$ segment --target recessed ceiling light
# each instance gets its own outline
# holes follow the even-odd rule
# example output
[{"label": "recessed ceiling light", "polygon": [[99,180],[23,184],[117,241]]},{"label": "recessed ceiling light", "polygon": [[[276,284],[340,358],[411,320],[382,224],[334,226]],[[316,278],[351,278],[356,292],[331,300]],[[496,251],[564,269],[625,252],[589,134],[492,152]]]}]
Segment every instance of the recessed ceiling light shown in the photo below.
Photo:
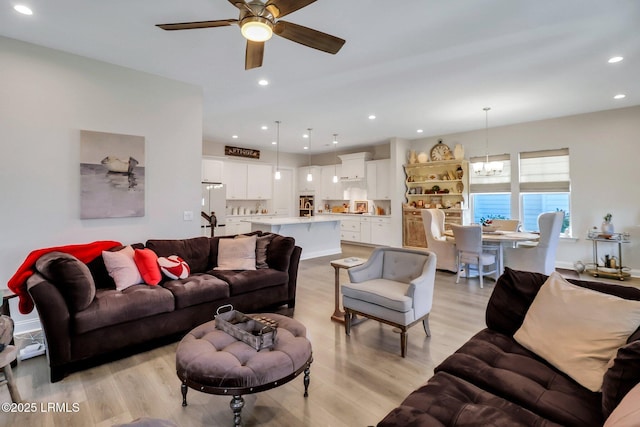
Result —
[{"label": "recessed ceiling light", "polygon": [[265,79],[262,79],[258,81],[258,84],[262,86],[266,86],[269,85],[269,81]]},{"label": "recessed ceiling light", "polygon": [[621,56],[617,56],[610,58],[608,61],[608,63],[614,63],[621,62],[624,58]]},{"label": "recessed ceiling light", "polygon": [[[309,135],[307,134],[303,134],[303,138],[309,138]],[[306,147],[305,148],[306,150]]]},{"label": "recessed ceiling light", "polygon": [[368,117],[371,121],[372,120],[376,119],[376,116],[372,114],[373,115],[369,115]]},{"label": "recessed ceiling light", "polygon": [[423,129],[419,129],[418,128],[417,133],[423,133]]},{"label": "recessed ceiling light", "polygon": [[272,141],[271,145],[272,144],[273,145],[277,145],[277,142],[276,141]]},{"label": "recessed ceiling light", "polygon": [[262,130],[267,130],[268,128],[268,126],[264,125],[262,126],[261,127]]},{"label": "recessed ceiling light", "polygon": [[307,146],[302,147],[305,149],[303,150],[307,150],[310,148]]},{"label": "recessed ceiling light", "polygon": [[232,135],[233,140],[234,139],[238,139],[238,135]]},{"label": "recessed ceiling light", "polygon": [[20,13],[26,15],[31,15],[33,14],[32,10],[28,7],[23,5],[15,5],[13,9]]},{"label": "recessed ceiling light", "polygon": [[614,99],[622,99],[626,97],[626,95],[624,94],[618,94],[614,96]]}]

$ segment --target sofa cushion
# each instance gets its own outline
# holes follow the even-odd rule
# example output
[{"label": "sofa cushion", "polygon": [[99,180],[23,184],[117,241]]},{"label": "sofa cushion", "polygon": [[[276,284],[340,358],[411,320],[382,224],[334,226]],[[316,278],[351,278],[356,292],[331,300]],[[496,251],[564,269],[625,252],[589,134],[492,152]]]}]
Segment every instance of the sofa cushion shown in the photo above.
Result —
[{"label": "sofa cushion", "polygon": [[603,379],[602,390],[602,408],[604,416],[607,417],[618,405],[624,397],[635,385],[640,383],[640,340],[628,344],[619,349],[611,367],[606,372]]},{"label": "sofa cushion", "polygon": [[637,404],[640,400],[640,383],[633,387],[607,419],[603,427],[636,427],[639,425],[640,415],[640,405]]},{"label": "sofa cushion", "polygon": [[119,251],[115,252],[107,251],[103,251],[102,256],[103,257],[108,274],[113,278],[117,290],[123,290],[130,286],[144,282],[134,261],[134,250],[131,246],[127,246]]},{"label": "sofa cushion", "polygon": [[[378,306],[401,312],[407,312],[413,309],[413,299],[407,296],[409,285],[405,283],[392,280],[382,279],[372,279],[357,283],[346,283],[341,286],[342,294],[347,297],[377,305]],[[371,312],[372,315],[380,315],[374,312]]]},{"label": "sofa cushion", "polygon": [[270,268],[267,262],[267,254],[268,246],[276,235],[270,234],[266,234],[258,237],[256,243],[256,269]]},{"label": "sofa cushion", "polygon": [[267,257],[266,261],[270,269],[274,269],[286,272],[288,271],[290,261],[295,245],[295,239],[291,237],[287,237],[276,234],[267,247]]},{"label": "sofa cushion", "polygon": [[75,332],[79,334],[98,329],[104,327],[136,320],[161,313],[169,312],[174,310],[174,297],[170,291],[160,286],[149,286],[143,284],[131,286],[122,291],[110,289],[101,289],[96,291],[96,295],[92,303],[86,309],[75,314],[74,318]]},{"label": "sofa cushion", "polygon": [[157,285],[162,280],[162,276],[158,262],[158,257],[151,249],[146,248],[142,249],[134,249],[134,261],[145,283],[149,285]]},{"label": "sofa cushion", "polygon": [[146,247],[154,251],[160,257],[168,257],[172,255],[177,255],[185,261],[189,266],[192,273],[202,273],[206,271],[210,268],[209,260],[210,256],[210,238],[204,236],[187,239],[165,240],[154,239],[146,241]]},{"label": "sofa cushion", "polygon": [[382,421],[378,423],[378,427],[421,426],[476,426],[513,427],[518,426],[559,427],[559,424],[551,422],[506,399],[502,398],[484,390],[462,379],[444,372],[439,372],[429,380],[427,384],[419,388],[408,396],[401,405],[390,412]]},{"label": "sofa cushion", "polygon": [[256,270],[256,247],[257,235],[252,236],[240,236],[234,239],[223,239],[219,240],[217,263],[216,270]]},{"label": "sofa cushion", "polygon": [[183,279],[187,278],[190,274],[190,268],[188,264],[181,258],[177,255],[172,255],[168,257],[158,257],[158,264],[162,273],[169,278],[174,280],[179,279]]},{"label": "sofa cushion", "polygon": [[[218,266],[217,260],[220,240],[235,239],[238,235],[229,235],[225,236],[217,236],[210,238],[210,257],[209,262],[210,268],[214,268]],[[243,236],[260,236],[262,233],[259,231],[252,232],[243,234]]]},{"label": "sofa cushion", "polygon": [[553,272],[540,289],[526,314],[523,324],[513,336],[516,341],[570,376],[580,384],[594,392],[600,391],[609,362],[640,324],[640,301],[629,300],[588,289],[569,283],[558,272]]},{"label": "sofa cushion", "polygon": [[229,286],[225,281],[205,273],[195,273],[184,279],[171,280],[163,283],[162,286],[171,291],[175,299],[175,308],[178,309],[207,302],[224,299],[230,296]]},{"label": "sofa cushion", "polygon": [[435,369],[436,372],[446,372],[463,379],[482,389],[515,403],[544,418],[562,425],[571,426],[601,426],[603,421],[601,406],[601,394],[591,392],[520,345],[510,337],[485,328],[473,337]]},{"label": "sofa cushion", "polygon": [[67,304],[71,311],[80,311],[86,309],[91,303],[95,297],[96,289],[93,278],[89,269],[86,265],[73,256],[62,252],[50,252],[40,257],[36,262],[35,266],[38,271],[58,288],[63,295]]},{"label": "sofa cushion", "polygon": [[288,285],[288,273],[268,268],[270,269],[248,270],[241,271],[223,270],[212,270],[207,273],[219,278],[229,284],[230,288],[230,295],[234,296],[273,286]]}]

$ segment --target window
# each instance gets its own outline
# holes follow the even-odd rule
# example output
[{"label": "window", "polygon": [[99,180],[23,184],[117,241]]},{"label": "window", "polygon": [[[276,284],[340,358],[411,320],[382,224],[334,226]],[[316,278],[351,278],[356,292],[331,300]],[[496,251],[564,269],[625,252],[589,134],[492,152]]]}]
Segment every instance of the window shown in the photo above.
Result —
[{"label": "window", "polygon": [[521,197],[521,206],[523,229],[527,231],[538,231],[537,217],[540,213],[558,210],[565,211],[565,218],[562,228],[562,233],[570,234],[570,190],[569,149],[560,149],[520,153],[520,163],[519,186]]},{"label": "window", "polygon": [[481,218],[497,218],[508,219],[512,218],[511,213],[511,177],[510,156],[507,154],[503,155],[489,156],[489,162],[500,161],[503,163],[503,169],[500,174],[485,176],[478,175],[473,172],[475,170],[474,165],[486,161],[486,157],[474,157],[470,159],[470,166],[469,170],[470,176],[470,188],[472,207],[472,222],[480,224]]}]

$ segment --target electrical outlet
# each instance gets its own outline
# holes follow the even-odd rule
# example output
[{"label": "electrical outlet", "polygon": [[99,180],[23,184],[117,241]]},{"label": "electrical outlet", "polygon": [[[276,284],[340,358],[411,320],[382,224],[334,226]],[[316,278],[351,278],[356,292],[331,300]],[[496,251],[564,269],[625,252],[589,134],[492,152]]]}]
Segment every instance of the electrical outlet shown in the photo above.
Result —
[{"label": "electrical outlet", "polygon": [[194,217],[193,211],[184,211],[183,213],[183,217],[184,221],[193,221]]}]

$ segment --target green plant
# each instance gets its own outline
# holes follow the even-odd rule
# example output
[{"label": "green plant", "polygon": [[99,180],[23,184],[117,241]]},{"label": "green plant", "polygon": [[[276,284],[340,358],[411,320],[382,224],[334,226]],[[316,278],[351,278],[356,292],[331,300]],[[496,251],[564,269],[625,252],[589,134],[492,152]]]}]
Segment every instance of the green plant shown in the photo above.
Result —
[{"label": "green plant", "polygon": [[569,212],[563,210],[558,208],[556,208],[556,211],[559,211],[564,213],[563,221],[561,229],[561,233],[563,233],[569,228],[570,222],[570,217]]},{"label": "green plant", "polygon": [[494,218],[495,219],[505,219],[507,218],[502,215],[497,214],[495,215],[489,215],[486,217],[481,217],[480,219],[480,223],[484,226],[488,226],[492,224]]},{"label": "green plant", "polygon": [[611,222],[612,216],[612,214],[611,213],[607,213],[604,217],[604,221],[608,223]]}]

